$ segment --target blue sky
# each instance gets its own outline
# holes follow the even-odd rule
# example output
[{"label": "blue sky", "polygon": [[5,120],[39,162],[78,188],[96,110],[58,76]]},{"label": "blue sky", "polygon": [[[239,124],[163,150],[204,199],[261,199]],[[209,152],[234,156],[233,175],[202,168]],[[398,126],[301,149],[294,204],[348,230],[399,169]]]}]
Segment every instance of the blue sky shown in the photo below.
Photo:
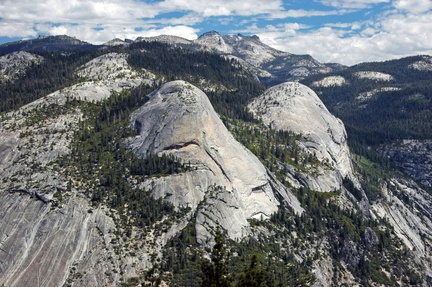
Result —
[{"label": "blue sky", "polygon": [[92,43],[99,44],[115,38],[132,39],[163,34],[175,35],[194,40],[206,31],[215,30],[222,34],[231,34],[258,35],[263,42],[277,49],[296,54],[309,54],[322,62],[336,62],[349,65],[367,61],[379,61],[419,54],[432,54],[432,0],[297,0],[288,1],[274,0],[215,0],[209,1],[193,0],[74,0],[1,0],[0,5],[0,44],[21,39],[35,38],[39,35],[54,35],[65,34]]}]

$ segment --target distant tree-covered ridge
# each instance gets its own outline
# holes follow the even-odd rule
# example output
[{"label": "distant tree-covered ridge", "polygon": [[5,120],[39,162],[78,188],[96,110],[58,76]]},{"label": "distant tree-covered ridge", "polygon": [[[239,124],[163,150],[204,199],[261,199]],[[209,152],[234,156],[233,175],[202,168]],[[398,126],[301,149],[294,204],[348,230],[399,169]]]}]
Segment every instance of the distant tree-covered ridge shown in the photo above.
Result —
[{"label": "distant tree-covered ridge", "polygon": [[[352,145],[376,145],[400,139],[427,139],[432,137],[432,71],[412,68],[414,64],[423,60],[423,56],[416,56],[384,62],[364,63],[348,68],[340,72],[322,76],[315,76],[302,81],[312,87],[331,112],[343,120],[345,125]],[[347,83],[337,86],[318,86],[313,83],[329,76],[336,76],[343,77]],[[387,80],[371,77],[359,77],[358,72],[378,72],[392,77]]]}]

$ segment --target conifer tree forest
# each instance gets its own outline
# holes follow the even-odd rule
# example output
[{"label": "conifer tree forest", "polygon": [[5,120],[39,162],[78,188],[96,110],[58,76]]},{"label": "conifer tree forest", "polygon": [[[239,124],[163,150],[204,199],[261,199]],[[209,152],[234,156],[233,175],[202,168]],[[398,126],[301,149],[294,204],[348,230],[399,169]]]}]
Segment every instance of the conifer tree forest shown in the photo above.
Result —
[{"label": "conifer tree forest", "polygon": [[[345,268],[355,276],[360,286],[401,286],[416,286],[424,279],[407,262],[407,251],[388,222],[365,216],[360,212],[341,208],[334,200],[344,190],[322,193],[304,187],[296,188],[285,182],[283,175],[288,164],[302,170],[308,165],[321,164],[314,156],[302,152],[297,143],[301,135],[274,130],[263,125],[247,111],[246,106],[253,98],[259,96],[267,87],[233,60],[213,53],[170,46],[162,43],[141,41],[122,47],[113,47],[100,50],[64,52],[33,52],[44,57],[43,62],[30,68],[15,82],[0,82],[0,113],[4,114],[55,91],[79,81],[74,71],[89,60],[108,52],[128,53],[128,62],[133,68],[151,70],[158,78],[151,84],[145,84],[121,93],[113,93],[108,99],[94,103],[72,100],[65,105],[65,110],[80,106],[85,116],[72,140],[71,155],[60,158],[57,163],[71,179],[69,187],[84,187],[94,207],[103,204],[116,211],[119,216],[116,220],[125,237],[130,237],[134,228],[149,230],[166,215],[174,221],[190,211],[187,207],[177,210],[168,202],[151,196],[151,190],[140,191],[131,178],[161,177],[186,171],[192,167],[174,157],[153,155],[145,158],[136,157],[123,143],[126,138],[136,135],[136,131],[129,124],[131,113],[147,101],[147,95],[166,82],[179,79],[185,80],[205,90],[214,108],[236,139],[256,155],[260,160],[278,179],[295,193],[306,212],[298,215],[284,205],[267,220],[249,220],[254,234],[239,241],[230,240],[223,229],[218,227],[211,231],[215,239],[214,246],[203,248],[197,243],[194,219],[178,234],[168,241],[161,260],[154,263],[154,267],[141,275],[123,282],[121,286],[160,286],[162,280],[172,286],[238,287],[311,286],[317,278],[311,273],[313,261],[324,256],[324,246],[328,248],[333,270],[335,286],[344,275]],[[400,90],[392,92],[392,97],[381,95],[368,104],[369,109],[363,110],[351,96],[380,86],[374,81],[353,79],[352,72],[373,69],[377,64],[372,63],[353,67],[338,73],[352,82],[352,86],[316,89],[317,93],[330,111],[343,120],[347,129],[351,149],[355,154],[355,167],[361,179],[361,186],[369,200],[376,201],[382,197],[380,189],[387,177],[398,172],[389,160],[368,147],[392,140],[407,138],[432,138],[431,98],[405,98],[406,94],[418,94],[431,95],[432,85],[429,79],[420,78],[417,72],[400,69],[390,64],[381,66],[380,70],[400,77]],[[362,193],[347,177],[342,183],[357,201],[362,199]],[[303,81],[309,85],[320,77],[316,76]],[[370,240],[369,234],[376,234],[376,240]],[[322,242],[322,238],[329,238],[328,242]],[[206,89],[207,84],[216,88]]]}]

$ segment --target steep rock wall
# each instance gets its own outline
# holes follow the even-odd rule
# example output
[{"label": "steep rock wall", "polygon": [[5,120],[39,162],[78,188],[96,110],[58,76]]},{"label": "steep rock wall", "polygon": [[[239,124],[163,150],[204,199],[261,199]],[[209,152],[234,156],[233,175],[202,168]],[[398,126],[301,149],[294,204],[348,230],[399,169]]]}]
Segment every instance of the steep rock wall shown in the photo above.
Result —
[{"label": "steep rock wall", "polygon": [[148,180],[147,188],[151,188],[156,197],[164,197],[178,207],[188,206],[197,211],[197,222],[198,240],[203,244],[209,237],[209,229],[217,223],[226,228],[231,239],[240,238],[248,234],[248,218],[267,218],[276,211],[280,203],[279,199],[289,205],[297,212],[302,212],[299,202],[287,189],[274,180],[267,170],[253,154],[235,140],[218,117],[205,94],[195,87],[183,81],[174,81],[166,84],[150,96],[150,100],[132,116],[131,123],[140,134],[128,143],[137,155],[146,156],[150,154],[172,154],[182,162],[191,166],[191,170],[181,174]]},{"label": "steep rock wall", "polygon": [[347,145],[347,135],[342,121],[333,116],[327,109],[315,93],[315,92],[306,86],[296,82],[288,82],[271,88],[248,105],[249,110],[266,125],[278,130],[283,130],[290,131],[296,134],[301,134],[302,138],[298,142],[304,151],[317,157],[324,164],[320,167],[307,174],[304,173],[296,178],[311,188],[320,191],[331,191],[342,188],[342,179],[347,176],[355,180],[351,162],[349,149]]}]

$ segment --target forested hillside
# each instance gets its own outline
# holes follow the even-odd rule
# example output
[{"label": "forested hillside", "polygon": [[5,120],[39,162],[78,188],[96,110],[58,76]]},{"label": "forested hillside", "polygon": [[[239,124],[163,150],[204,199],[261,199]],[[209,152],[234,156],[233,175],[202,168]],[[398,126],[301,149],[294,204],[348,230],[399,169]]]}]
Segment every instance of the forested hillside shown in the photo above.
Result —
[{"label": "forested hillside", "polygon": [[[303,82],[308,85],[312,86],[329,109],[344,121],[352,143],[371,145],[378,145],[383,143],[400,139],[427,139],[432,137],[431,117],[432,97],[432,72],[430,68],[422,69],[415,65],[423,62],[427,64],[430,57],[426,56],[416,56],[397,60],[384,62],[359,64],[337,73],[309,78]],[[323,78],[333,76],[339,76],[345,79],[346,83],[341,85],[327,86],[314,86],[313,83]],[[387,81],[376,77],[358,77],[361,72],[380,73],[392,76]]]},{"label": "forested hillside", "polygon": [[[54,282],[67,286],[163,286],[219,286],[427,286],[431,284],[430,255],[431,237],[427,230],[432,216],[428,210],[430,199],[414,182],[398,173],[389,160],[368,148],[399,139],[431,139],[432,71],[412,68],[425,57],[414,57],[391,62],[362,64],[334,74],[309,78],[303,81],[315,90],[330,111],[343,120],[347,129],[355,176],[342,179],[340,187],[328,192],[320,192],[309,187],[306,178],[318,178],[318,170],[336,170],[335,166],[304,148],[308,143],[304,134],[276,129],[248,111],[247,105],[269,88],[237,60],[206,51],[190,50],[164,43],[143,41],[99,50],[33,51],[44,58],[42,62],[31,66],[14,80],[0,84],[1,141],[0,150],[2,217],[0,233],[0,272],[5,275],[0,284],[15,286],[38,276],[41,271],[56,270],[46,286],[55,286]],[[156,153],[138,154],[128,145],[141,134],[142,125],[136,120],[131,122],[132,114],[147,104],[153,91],[174,80],[183,80],[204,91],[218,115],[238,143],[247,148],[245,153],[262,165],[270,183],[251,188],[249,198],[264,191],[274,194],[278,210],[270,215],[260,212],[248,219],[243,237],[231,238],[220,222],[201,226],[198,221],[211,222],[213,215],[229,218],[233,214],[223,214],[221,207],[232,198],[241,203],[239,194],[225,186],[211,185],[194,213],[191,205],[176,205],[170,193],[155,197],[157,186],[175,182],[185,174],[195,180],[191,193],[205,186],[207,179],[193,178],[198,174],[221,172],[226,182],[235,185],[238,178],[232,179],[223,164],[232,166],[239,160],[240,152],[226,160],[227,151],[213,142],[208,149],[202,141],[177,142]],[[88,100],[97,89],[86,91],[85,87],[108,82],[106,74],[115,74],[115,70],[98,70],[94,78],[77,73],[87,62],[109,53],[125,58],[134,78],[145,79],[137,86],[124,71],[116,77],[126,80],[107,97],[100,100]],[[200,147],[213,162],[217,172],[196,161],[181,161],[177,155],[196,152]],[[185,115],[198,100],[193,87],[185,85],[179,97],[187,102]],[[328,76],[342,76],[347,84],[339,86],[318,86],[313,84]],[[282,191],[293,193],[300,206],[289,205]],[[214,240],[200,243],[196,237],[204,232],[211,234]],[[206,139],[219,136],[207,130],[199,134]],[[263,110],[280,103],[264,101],[261,105]],[[251,162],[237,171],[245,174],[253,167]],[[379,72],[380,80],[369,75],[370,71]],[[87,97],[72,93],[76,90],[91,95]],[[230,206],[236,213],[245,206]],[[17,218],[16,228],[7,221]],[[398,216],[405,217],[406,221],[395,222]],[[161,112],[160,121],[170,116]],[[332,126],[325,131],[332,137]],[[208,211],[199,215],[200,207]],[[25,215],[30,209],[38,212]]]}]

